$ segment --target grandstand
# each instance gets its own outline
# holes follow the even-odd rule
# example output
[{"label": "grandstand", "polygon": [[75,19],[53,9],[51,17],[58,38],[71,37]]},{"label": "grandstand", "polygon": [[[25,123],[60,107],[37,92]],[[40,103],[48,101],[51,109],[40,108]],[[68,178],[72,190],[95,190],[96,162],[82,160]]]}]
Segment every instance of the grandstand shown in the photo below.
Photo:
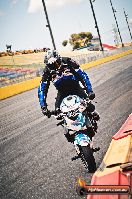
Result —
[{"label": "grandstand", "polygon": [[11,56],[6,56],[0,57],[0,87],[7,86],[7,85],[22,81],[33,78],[37,76],[41,75],[42,71],[41,70],[44,66],[43,62],[44,52],[39,52],[41,53],[23,54]]},{"label": "grandstand", "polygon": [[0,87],[4,86],[18,82],[23,81],[29,79],[30,79],[37,76],[37,70],[32,68],[14,68],[0,67]]}]

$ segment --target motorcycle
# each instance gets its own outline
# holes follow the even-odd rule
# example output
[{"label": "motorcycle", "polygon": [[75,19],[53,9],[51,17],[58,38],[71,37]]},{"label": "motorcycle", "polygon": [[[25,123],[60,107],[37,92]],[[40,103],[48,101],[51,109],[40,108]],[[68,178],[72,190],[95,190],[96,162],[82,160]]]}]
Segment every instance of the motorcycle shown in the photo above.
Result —
[{"label": "motorcycle", "polygon": [[70,136],[70,141],[74,144],[77,154],[77,156],[73,157],[72,160],[77,160],[75,159],[81,158],[82,161],[85,167],[88,171],[90,173],[92,173],[96,171],[96,164],[95,159],[93,153],[101,149],[99,147],[94,149],[93,146],[93,137],[97,131],[98,126],[97,125],[97,120],[99,120],[99,115],[96,115],[94,111],[95,107],[91,102],[90,100],[82,99],[79,96],[75,95],[69,95],[62,100],[59,113],[56,113],[56,111],[52,111],[50,112],[57,120],[61,120],[57,125],[57,126],[61,125],[65,128],[67,129],[67,134],[64,135],[66,136]]}]

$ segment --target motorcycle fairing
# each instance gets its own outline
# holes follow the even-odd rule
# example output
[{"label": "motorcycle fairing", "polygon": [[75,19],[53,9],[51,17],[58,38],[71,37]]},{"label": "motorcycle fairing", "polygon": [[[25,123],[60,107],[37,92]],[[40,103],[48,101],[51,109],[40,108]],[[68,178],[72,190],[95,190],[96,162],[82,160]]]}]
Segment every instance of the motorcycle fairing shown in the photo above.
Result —
[{"label": "motorcycle fairing", "polygon": [[85,116],[86,115],[84,115],[80,112],[79,111],[76,115],[75,119],[72,118],[71,120],[70,118],[66,116],[65,119],[65,121],[66,125],[65,125],[67,128],[72,130],[75,131],[83,130],[87,128],[85,124],[86,119]]},{"label": "motorcycle fairing", "polygon": [[60,110],[63,112],[69,112],[69,111],[77,109],[81,103],[82,100],[79,96],[75,95],[70,95],[66,97],[62,100],[62,102],[60,106]]},{"label": "motorcycle fairing", "polygon": [[87,146],[89,143],[90,145],[91,140],[87,135],[80,133],[79,135],[78,133],[75,137],[74,145]]}]

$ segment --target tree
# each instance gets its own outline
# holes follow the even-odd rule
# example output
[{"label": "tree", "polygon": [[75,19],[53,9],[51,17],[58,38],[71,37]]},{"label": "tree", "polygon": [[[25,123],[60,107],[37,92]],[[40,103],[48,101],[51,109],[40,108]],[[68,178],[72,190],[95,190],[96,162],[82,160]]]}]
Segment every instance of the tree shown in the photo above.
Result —
[{"label": "tree", "polygon": [[74,44],[73,49],[74,50],[82,46],[80,44],[77,40]]},{"label": "tree", "polygon": [[[93,37],[91,32],[82,32],[78,33],[79,34],[75,33],[71,34],[70,39],[69,37],[69,42],[73,48],[74,50],[80,47],[86,46],[90,44],[89,43],[91,42],[91,40]],[[62,43],[63,46],[66,46],[68,42],[67,40],[64,40]]]},{"label": "tree", "polygon": [[62,43],[63,46],[66,46],[68,42],[68,40],[64,40]]}]

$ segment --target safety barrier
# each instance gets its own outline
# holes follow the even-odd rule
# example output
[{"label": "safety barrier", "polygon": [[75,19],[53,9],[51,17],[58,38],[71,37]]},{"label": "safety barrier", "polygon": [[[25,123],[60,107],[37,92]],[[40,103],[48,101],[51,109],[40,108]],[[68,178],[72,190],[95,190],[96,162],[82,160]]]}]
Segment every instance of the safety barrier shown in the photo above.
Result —
[{"label": "safety barrier", "polygon": [[[98,169],[95,173],[92,178],[91,185],[128,185],[132,188],[132,114],[130,114],[130,115],[126,121],[122,126],[118,132],[113,136],[112,141],[104,158],[102,163]],[[128,199],[128,195],[124,195],[119,197],[119,195],[115,195],[111,194],[107,195],[102,194],[104,195],[97,194],[99,195],[89,195],[88,194],[87,199],[120,199],[118,198]]]},{"label": "safety barrier", "polygon": [[68,55],[73,59],[78,63],[81,65],[83,64],[87,64],[87,63],[101,59],[107,57],[118,54],[125,52],[129,50],[132,50],[132,46],[128,46],[130,47],[125,47],[114,50],[105,51],[101,52],[103,51],[89,51],[85,50],[84,52],[81,52],[77,54],[74,54]]},{"label": "safety barrier", "polygon": [[89,62],[91,63],[82,64],[81,66],[83,69],[87,69],[91,67],[99,65],[113,60],[120,58],[129,54],[132,54],[132,50],[127,50],[129,51],[125,51],[121,53],[113,55],[106,57],[93,61]]},{"label": "safety barrier", "polygon": [[[0,88],[0,100],[3,99],[7,98],[20,93],[25,91],[28,90],[38,87],[40,80],[39,76],[38,78],[33,79],[25,81],[26,82],[22,82],[15,84],[11,85]],[[121,57],[125,56],[129,54],[132,54],[132,50],[129,50],[118,54],[103,58],[96,61],[93,61],[87,64],[83,64],[80,66],[84,69],[87,69],[91,67],[93,67],[106,62],[111,61],[115,59],[117,59]]]}]

